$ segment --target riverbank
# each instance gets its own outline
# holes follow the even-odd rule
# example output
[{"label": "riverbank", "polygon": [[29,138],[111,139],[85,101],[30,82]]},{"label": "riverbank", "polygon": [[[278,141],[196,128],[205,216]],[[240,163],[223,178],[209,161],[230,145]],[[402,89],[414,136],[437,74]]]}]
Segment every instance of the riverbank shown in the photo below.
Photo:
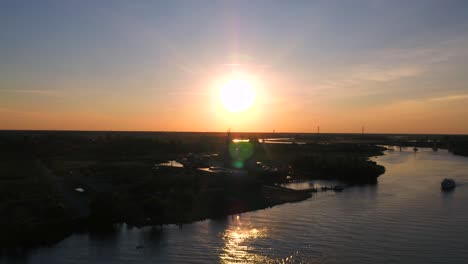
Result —
[{"label": "riverbank", "polygon": [[[100,165],[91,166],[92,175],[70,169],[65,176],[57,163],[45,162],[50,168],[43,168],[43,163],[33,160],[17,162],[10,160],[1,167],[2,175],[11,175],[6,179],[2,177],[3,199],[0,205],[0,210],[3,216],[0,220],[3,229],[0,241],[0,248],[11,249],[41,245],[48,245],[58,242],[77,231],[101,232],[109,229],[115,224],[125,223],[130,226],[142,227],[152,225],[183,224],[210,218],[215,218],[267,208],[280,204],[301,201],[311,197],[311,193],[264,185],[255,177],[246,177],[240,178],[225,174],[214,174],[202,171],[177,168],[160,168],[147,175],[137,173],[139,165],[115,162],[106,166]],[[102,171],[106,175],[115,175],[106,183],[102,183]],[[119,178],[117,171],[125,174],[127,179],[131,175],[132,181],[125,181]],[[80,193],[74,189],[80,185],[84,191]]]},{"label": "riverbank", "polygon": [[139,227],[149,225],[181,224],[210,218],[215,218],[243,212],[271,207],[278,204],[301,201],[310,197],[310,193],[266,185],[262,182],[260,177],[252,175],[241,176],[222,173],[210,173],[206,171],[169,168],[159,169],[150,177],[142,180],[138,183],[120,187],[107,192],[96,195],[90,202],[91,213],[89,217],[90,225],[103,225],[122,222]]}]

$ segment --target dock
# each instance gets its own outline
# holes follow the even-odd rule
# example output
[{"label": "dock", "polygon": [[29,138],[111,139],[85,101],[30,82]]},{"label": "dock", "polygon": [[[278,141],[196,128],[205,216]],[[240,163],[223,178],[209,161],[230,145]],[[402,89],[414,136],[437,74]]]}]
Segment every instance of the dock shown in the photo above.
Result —
[{"label": "dock", "polygon": [[344,186],[338,185],[334,185],[336,186],[324,186],[308,188],[309,189],[304,189],[304,191],[311,192],[322,192],[331,191],[340,192],[344,190]]}]

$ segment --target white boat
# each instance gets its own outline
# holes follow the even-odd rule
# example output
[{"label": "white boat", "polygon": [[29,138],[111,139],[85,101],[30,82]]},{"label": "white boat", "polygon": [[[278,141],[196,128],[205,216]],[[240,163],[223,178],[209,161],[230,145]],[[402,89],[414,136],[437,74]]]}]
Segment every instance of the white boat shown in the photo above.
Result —
[{"label": "white boat", "polygon": [[441,189],[444,190],[450,190],[455,188],[456,186],[456,184],[454,180],[452,179],[445,178],[441,183]]}]

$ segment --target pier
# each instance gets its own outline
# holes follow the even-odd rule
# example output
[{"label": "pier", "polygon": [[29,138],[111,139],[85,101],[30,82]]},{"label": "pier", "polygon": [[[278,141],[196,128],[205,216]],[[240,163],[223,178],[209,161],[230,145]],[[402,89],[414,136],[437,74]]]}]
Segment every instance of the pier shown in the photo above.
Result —
[{"label": "pier", "polygon": [[329,185],[331,186],[326,186],[314,187],[306,189],[304,189],[304,191],[311,192],[322,192],[331,191],[340,192],[344,190],[344,186],[338,185],[333,185],[335,186]]}]

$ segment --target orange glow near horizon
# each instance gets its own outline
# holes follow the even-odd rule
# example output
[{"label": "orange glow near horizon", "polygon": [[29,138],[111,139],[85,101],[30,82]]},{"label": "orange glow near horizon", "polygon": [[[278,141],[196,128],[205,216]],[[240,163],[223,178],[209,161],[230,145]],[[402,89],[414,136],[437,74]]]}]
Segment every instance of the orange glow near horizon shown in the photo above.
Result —
[{"label": "orange glow near horizon", "polygon": [[467,1],[430,1],[421,13],[418,2],[378,1],[361,0],[358,8],[340,4],[318,4],[313,1],[298,1],[294,5],[285,0],[274,4],[253,4],[249,1],[223,1],[217,4],[206,1],[143,1],[136,3],[109,5],[76,0],[72,6],[66,1],[46,1],[38,5],[23,3],[0,4],[1,31],[0,60],[0,130],[66,130],[224,132],[229,128],[237,132],[316,133],[318,125],[321,133],[361,133],[364,125],[365,133],[434,134],[468,134],[468,74],[468,30]]},{"label": "orange glow near horizon", "polygon": [[[65,130],[140,131],[167,131],[222,132],[229,128],[238,132],[308,132],[315,133],[318,125],[322,133],[361,133],[361,127],[365,126],[366,133],[403,133],[464,134],[468,133],[468,127],[464,121],[467,111],[466,105],[468,97],[462,95],[392,102],[384,104],[352,105],[346,100],[350,95],[344,91],[328,90],[319,94],[321,87],[303,85],[298,83],[280,71],[259,69],[254,66],[244,64],[226,69],[224,65],[211,68],[190,87],[182,87],[174,92],[161,93],[150,90],[140,93],[96,93],[90,101],[89,94],[77,91],[73,91],[54,94],[20,93],[3,93],[5,106],[0,107],[0,129]],[[249,86],[255,93],[253,103],[241,111],[232,111],[221,98],[221,89],[227,85],[235,91],[237,84]],[[298,87],[311,93],[298,93],[284,87]],[[236,110],[243,108],[234,101],[231,106]],[[225,100],[230,105],[231,96]],[[121,87],[115,84],[119,89],[124,90],[125,85]]]}]

